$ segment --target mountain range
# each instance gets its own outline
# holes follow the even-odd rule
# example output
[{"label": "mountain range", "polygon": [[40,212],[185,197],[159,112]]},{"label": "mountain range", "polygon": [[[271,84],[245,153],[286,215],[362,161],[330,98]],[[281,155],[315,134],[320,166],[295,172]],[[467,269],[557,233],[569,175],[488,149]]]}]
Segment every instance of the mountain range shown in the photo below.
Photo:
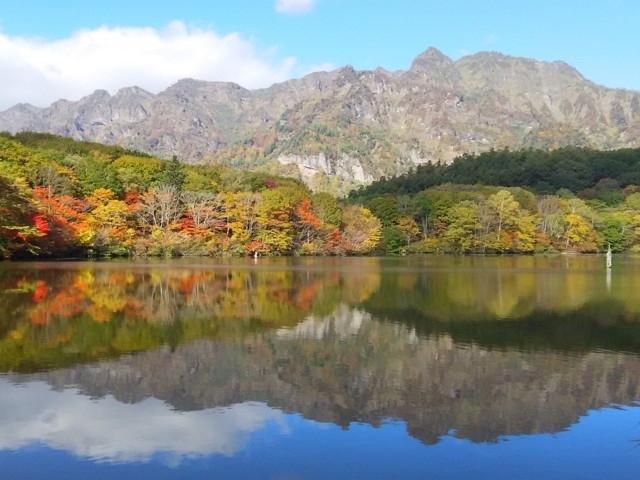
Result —
[{"label": "mountain range", "polygon": [[566,63],[512,57],[494,52],[483,52],[453,60],[431,47],[417,57],[407,71],[356,71],[350,65],[328,72],[317,72],[258,90],[248,90],[237,84],[183,79],[156,95],[137,87],[121,88],[114,96],[102,89],[77,101],[60,100],[45,109],[19,103],[0,114],[0,132],[37,131],[108,144],[117,144],[165,158],[175,155],[184,162],[221,162],[248,168],[260,168],[298,176],[314,187],[345,191],[356,184],[407,171],[411,166],[432,161],[448,162],[465,153],[475,154],[492,149],[555,148],[569,145],[601,149],[640,148],[640,92],[608,88],[594,84]]}]

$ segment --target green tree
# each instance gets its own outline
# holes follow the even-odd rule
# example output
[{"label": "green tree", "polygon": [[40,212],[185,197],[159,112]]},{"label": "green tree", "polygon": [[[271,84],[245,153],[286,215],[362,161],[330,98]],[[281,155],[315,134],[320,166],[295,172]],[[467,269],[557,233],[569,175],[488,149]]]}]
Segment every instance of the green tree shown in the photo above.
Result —
[{"label": "green tree", "polygon": [[35,176],[36,169],[50,161],[44,158],[40,153],[28,148],[16,141],[5,137],[0,137],[0,174],[10,179],[23,178],[33,181]]},{"label": "green tree", "polygon": [[162,176],[162,182],[173,187],[178,192],[182,191],[186,178],[186,174],[184,166],[174,154],[171,161],[165,163],[164,170]]},{"label": "green tree", "polygon": [[323,224],[335,226],[340,226],[342,222],[343,214],[342,208],[335,197],[325,192],[317,192],[312,195],[311,199],[314,211]]},{"label": "green tree", "polygon": [[113,162],[113,167],[118,172],[118,176],[123,186],[126,191],[135,190],[143,192],[154,186],[157,186],[162,183],[165,165],[162,161],[156,158],[143,158],[131,155],[123,155]]},{"label": "green tree", "polygon": [[405,235],[398,227],[394,226],[388,227],[382,227],[382,245],[386,253],[393,254],[397,254],[401,253],[404,247],[408,245],[407,239]]},{"label": "green tree", "polygon": [[602,236],[602,249],[606,249],[609,245],[614,252],[622,252],[632,247],[635,240],[635,228],[638,226],[636,218],[630,211],[607,211],[601,213],[599,221],[599,226],[598,230]]},{"label": "green tree", "polygon": [[19,255],[33,255],[37,253],[37,248],[34,240],[41,235],[30,217],[32,216],[31,199],[25,195],[26,187],[20,188],[19,185],[0,175],[0,209],[0,258],[9,258]]},{"label": "green tree", "polygon": [[396,224],[400,214],[398,210],[398,203],[394,196],[389,195],[383,196],[375,197],[366,202],[366,206],[380,221],[383,227],[389,227]]},{"label": "green tree", "polygon": [[117,172],[112,166],[103,159],[99,159],[92,157],[86,157],[74,156],[69,158],[65,159],[65,163],[69,164],[78,182],[78,188],[80,192],[85,195],[91,195],[92,192],[98,189],[108,189],[119,196],[124,192],[123,186]]}]

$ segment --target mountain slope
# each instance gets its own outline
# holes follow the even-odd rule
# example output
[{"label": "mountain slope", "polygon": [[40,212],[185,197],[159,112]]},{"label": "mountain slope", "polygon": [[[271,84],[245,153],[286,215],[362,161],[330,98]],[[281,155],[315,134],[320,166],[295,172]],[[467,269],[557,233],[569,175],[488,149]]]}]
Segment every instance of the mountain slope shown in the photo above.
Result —
[{"label": "mountain slope", "polygon": [[606,88],[593,84],[565,63],[511,57],[493,52],[483,52],[454,61],[432,47],[416,58],[408,71],[389,72],[382,69],[359,72],[348,66],[329,72],[319,72],[253,92],[233,83],[208,82],[183,79],[156,96],[137,87],[123,88],[112,96],[102,89],[76,102],[61,100],[44,109],[22,104],[0,113],[0,130],[12,132],[27,130],[55,133],[79,139],[115,144],[165,157],[176,155],[187,162],[216,159],[254,165],[292,164],[308,183],[320,185],[333,177],[339,191],[356,182],[364,182],[407,170],[410,166],[430,161],[450,161],[458,155],[502,148],[552,148],[568,145],[608,149],[640,146],[640,92]]}]

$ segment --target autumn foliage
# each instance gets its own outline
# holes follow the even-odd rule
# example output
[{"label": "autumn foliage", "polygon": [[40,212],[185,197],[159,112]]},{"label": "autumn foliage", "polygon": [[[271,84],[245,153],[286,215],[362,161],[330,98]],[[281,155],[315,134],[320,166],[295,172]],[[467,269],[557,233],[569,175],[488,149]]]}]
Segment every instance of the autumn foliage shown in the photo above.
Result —
[{"label": "autumn foliage", "polygon": [[[0,258],[44,257],[179,256],[365,255],[370,254],[446,253],[463,254],[477,253],[598,252],[611,247],[613,251],[640,251],[640,187],[607,177],[577,192],[566,189],[543,193],[517,186],[465,185],[448,183],[428,186],[428,172],[436,179],[439,169],[431,166],[415,171],[416,178],[408,176],[377,182],[342,201],[324,192],[313,192],[298,180],[223,166],[185,165],[174,158],[166,161],[116,147],[85,143],[45,134],[23,133],[14,135],[0,134]],[[554,153],[558,163],[565,152]],[[468,158],[458,165],[470,165]],[[491,165],[479,161],[485,170]]]},{"label": "autumn foliage", "polygon": [[[122,256],[173,256],[196,255],[234,256],[251,255],[332,255],[368,253],[376,248],[379,237],[379,226],[371,215],[369,224],[342,213],[351,209],[321,195],[316,198],[303,184],[295,180],[220,167],[184,166],[175,159],[164,161],[117,148],[94,145],[83,151],[83,144],[51,135],[22,134],[15,137],[0,135],[0,188],[4,193],[0,206],[0,255],[5,258],[32,256],[51,257]],[[358,248],[345,244],[357,237]]]}]

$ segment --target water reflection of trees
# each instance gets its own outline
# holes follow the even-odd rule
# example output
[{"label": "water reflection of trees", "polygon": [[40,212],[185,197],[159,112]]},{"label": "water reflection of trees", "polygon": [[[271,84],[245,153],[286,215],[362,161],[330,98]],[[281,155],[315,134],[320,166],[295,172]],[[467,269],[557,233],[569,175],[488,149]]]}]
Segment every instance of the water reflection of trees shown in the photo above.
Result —
[{"label": "water reflection of trees", "polygon": [[589,260],[538,260],[530,258],[471,259],[418,259],[280,259],[194,266],[178,262],[140,265],[103,263],[4,265],[0,272],[0,366],[1,372],[43,372],[24,379],[42,378],[57,386],[76,385],[89,396],[112,395],[122,401],[136,402],[153,395],[182,411],[257,401],[316,420],[333,422],[346,428],[354,421],[376,425],[388,418],[403,419],[411,434],[430,444],[453,429],[460,437],[490,442],[505,434],[549,432],[565,429],[590,409],[613,403],[626,405],[640,400],[640,361],[636,353],[640,342],[637,290],[640,276],[615,271],[612,289],[603,288],[603,276]]},{"label": "water reflection of trees", "polygon": [[[357,302],[369,296],[379,285],[377,272],[361,274],[356,270],[349,273],[349,282],[339,271],[303,268],[261,268],[250,265],[218,265],[211,268],[158,265],[112,264],[51,264],[43,269],[36,264],[0,270],[0,307],[8,314],[0,319],[0,371],[51,369],[75,362],[110,357],[167,345],[174,347],[183,342],[200,338],[237,339],[251,332],[298,323],[310,315],[321,315],[332,311],[340,301]],[[367,265],[370,259],[362,259],[359,265]]]},{"label": "water reflection of trees", "polygon": [[175,346],[198,338],[241,341],[245,335],[270,328],[295,325],[307,319],[332,314],[339,305],[356,306],[380,318],[405,323],[421,335],[450,335],[456,342],[473,343],[494,348],[550,348],[579,351],[596,348],[637,351],[640,340],[638,325],[640,275],[616,273],[608,290],[597,258],[569,258],[499,257],[495,258],[423,257],[411,259],[354,258],[350,259],[265,259],[257,263],[250,260],[194,266],[183,262],[7,264],[0,271],[0,307],[5,314],[0,319],[0,370],[38,370],[147,350],[162,345]]},{"label": "water reflection of trees", "polygon": [[616,301],[630,316],[637,317],[640,312],[640,298],[634,294],[640,287],[640,276],[629,270],[613,277],[613,285],[609,287],[601,258],[595,257],[564,258],[560,257],[507,257],[451,258],[439,263],[428,257],[422,260],[418,259],[409,263],[413,268],[382,274],[380,290],[372,297],[367,305],[375,308],[392,310],[400,308],[444,321],[461,321],[481,319],[520,319],[541,311],[564,313],[583,308],[586,304]]}]

